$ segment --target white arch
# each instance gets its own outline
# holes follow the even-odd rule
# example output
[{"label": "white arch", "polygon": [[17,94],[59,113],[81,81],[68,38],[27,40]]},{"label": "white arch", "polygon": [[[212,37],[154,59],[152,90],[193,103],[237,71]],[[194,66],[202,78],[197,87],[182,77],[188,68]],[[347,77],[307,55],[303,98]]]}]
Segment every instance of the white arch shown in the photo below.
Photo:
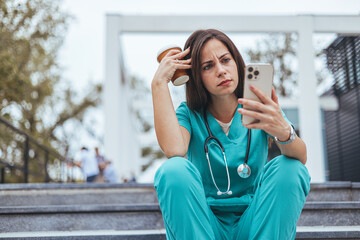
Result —
[{"label": "white arch", "polygon": [[299,71],[299,83],[300,97],[298,103],[299,112],[300,134],[307,145],[308,155],[308,161],[307,166],[312,177],[312,182],[325,182],[325,175],[323,145],[319,99],[316,94],[316,81],[314,65],[314,54],[312,42],[313,33],[327,33],[360,34],[360,16],[341,16],[337,15],[331,16],[302,15],[296,16],[177,16],[162,16],[106,15],[106,22],[105,81],[104,88],[105,130],[105,150],[109,158],[114,161],[115,167],[120,176],[128,174],[132,171],[138,174],[140,152],[136,144],[134,132],[131,128],[129,110],[128,86],[124,75],[120,37],[121,33],[138,32],[147,33],[164,32],[168,33],[181,32],[192,32],[197,29],[216,28],[228,33],[233,32],[239,33],[270,32],[297,32],[299,36],[298,43]]}]

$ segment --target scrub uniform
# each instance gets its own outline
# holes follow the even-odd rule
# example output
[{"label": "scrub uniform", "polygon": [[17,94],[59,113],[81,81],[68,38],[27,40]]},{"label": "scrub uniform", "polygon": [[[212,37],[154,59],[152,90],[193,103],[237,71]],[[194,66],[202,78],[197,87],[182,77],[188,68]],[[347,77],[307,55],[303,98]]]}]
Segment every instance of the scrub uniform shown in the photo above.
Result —
[{"label": "scrub uniform", "polygon": [[[176,111],[179,124],[187,129],[191,136],[187,154],[188,158],[174,157],[166,161],[158,170],[155,175],[154,183],[165,225],[167,240],[214,239],[294,239],[296,232],[296,224],[305,203],[305,199],[310,189],[310,177],[306,168],[300,161],[281,155],[267,162],[268,146],[268,134],[262,130],[252,129],[251,141],[248,163],[251,169],[251,177],[244,179],[237,174],[237,168],[239,164],[244,163],[247,141],[247,129],[241,124],[241,115],[236,111],[227,137],[213,116],[207,111],[207,118],[212,134],[219,139],[224,147],[230,176],[232,195],[217,195],[217,190],[212,180],[204,149],[204,143],[208,134],[202,114],[189,109],[184,101]],[[226,169],[221,150],[217,145],[209,143],[209,157],[215,181],[221,191],[226,192],[228,184]],[[285,119],[289,122],[285,115]]]}]

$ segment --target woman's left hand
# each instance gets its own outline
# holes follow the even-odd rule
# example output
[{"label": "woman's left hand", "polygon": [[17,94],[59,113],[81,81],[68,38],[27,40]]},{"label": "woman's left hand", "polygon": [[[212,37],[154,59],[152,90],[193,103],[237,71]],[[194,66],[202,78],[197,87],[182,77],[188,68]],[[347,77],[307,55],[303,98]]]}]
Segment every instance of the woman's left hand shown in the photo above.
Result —
[{"label": "woman's left hand", "polygon": [[280,107],[278,103],[278,98],[275,92],[274,88],[272,88],[272,96],[271,98],[263,93],[261,90],[252,85],[251,84],[250,88],[261,101],[262,103],[252,100],[241,98],[238,99],[238,102],[244,106],[254,109],[254,110],[239,108],[238,111],[240,114],[249,116],[259,120],[259,122],[248,124],[243,124],[246,128],[251,129],[262,129],[270,135],[276,137],[281,141],[286,141],[289,139],[291,131],[289,123],[285,120],[282,114]]}]

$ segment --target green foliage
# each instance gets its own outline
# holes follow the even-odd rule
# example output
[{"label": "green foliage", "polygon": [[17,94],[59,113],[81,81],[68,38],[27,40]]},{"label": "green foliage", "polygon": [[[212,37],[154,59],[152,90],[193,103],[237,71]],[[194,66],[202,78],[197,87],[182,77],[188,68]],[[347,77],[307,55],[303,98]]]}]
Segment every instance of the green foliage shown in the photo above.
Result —
[{"label": "green foliage", "polygon": [[[274,67],[274,86],[281,96],[290,96],[294,94],[294,90],[296,86],[298,77],[297,64],[297,34],[293,33],[281,33],[277,34],[270,34],[269,37],[265,38],[261,41],[257,42],[257,46],[256,49],[250,49],[246,51],[252,62],[262,62],[271,63]],[[321,69],[317,69],[316,76],[319,84],[327,77],[327,73]],[[319,58],[323,56],[322,50],[318,50],[314,57]]]},{"label": "green foliage", "polygon": [[[81,100],[76,100],[76,93],[68,86],[64,87],[64,82],[61,78],[61,70],[57,61],[58,51],[62,44],[71,16],[61,10],[61,1],[35,0],[0,0],[0,115],[17,127],[23,130],[46,146],[57,151],[66,156],[69,148],[69,139],[66,139],[66,135],[59,136],[55,133],[64,126],[65,122],[72,120],[81,122],[87,109],[99,105],[101,85],[92,86]],[[10,147],[15,148],[17,142],[10,137],[14,133],[8,133],[3,131],[0,136],[0,157],[8,161],[17,159]]]},{"label": "green foliage", "polygon": [[294,71],[296,56],[296,41],[297,35],[293,33],[286,33],[282,34],[270,34],[270,36],[262,41],[259,41],[257,44],[256,50],[250,49],[246,52],[250,57],[252,62],[262,62],[271,63],[274,67],[274,86],[279,92],[281,96],[287,96],[292,94],[292,87],[296,84],[297,74],[296,70]]},{"label": "green foliage", "polygon": [[[145,101],[143,100],[151,98],[151,93],[150,89],[146,85],[144,80],[135,76],[130,76],[130,88],[136,93],[132,97],[134,101],[138,100]],[[158,147],[150,146],[143,146],[141,150],[141,157],[142,157],[148,160],[142,166],[141,170],[144,171],[148,169],[155,160],[160,159],[166,157],[162,150]],[[152,124],[153,118],[149,119],[148,116],[143,114],[143,113],[147,111],[141,108],[139,109],[132,109],[132,111],[137,120],[139,124],[139,131],[146,134],[150,132],[153,128],[153,122]]]}]

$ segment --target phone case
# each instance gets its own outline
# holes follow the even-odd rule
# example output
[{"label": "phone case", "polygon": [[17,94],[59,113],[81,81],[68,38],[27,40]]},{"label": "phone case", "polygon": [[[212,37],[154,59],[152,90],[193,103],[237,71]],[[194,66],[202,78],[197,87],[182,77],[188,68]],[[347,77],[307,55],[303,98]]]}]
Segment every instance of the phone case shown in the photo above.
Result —
[{"label": "phone case", "polygon": [[[267,96],[271,97],[272,86],[273,80],[273,67],[271,64],[253,63],[246,66],[244,81],[244,87],[243,98],[253,100],[260,102],[262,101],[250,90],[250,83],[256,87],[266,94]],[[252,117],[247,116],[243,115],[242,118],[242,123],[247,124],[257,122],[258,120]],[[251,108],[244,106],[244,109],[251,109]]]}]

